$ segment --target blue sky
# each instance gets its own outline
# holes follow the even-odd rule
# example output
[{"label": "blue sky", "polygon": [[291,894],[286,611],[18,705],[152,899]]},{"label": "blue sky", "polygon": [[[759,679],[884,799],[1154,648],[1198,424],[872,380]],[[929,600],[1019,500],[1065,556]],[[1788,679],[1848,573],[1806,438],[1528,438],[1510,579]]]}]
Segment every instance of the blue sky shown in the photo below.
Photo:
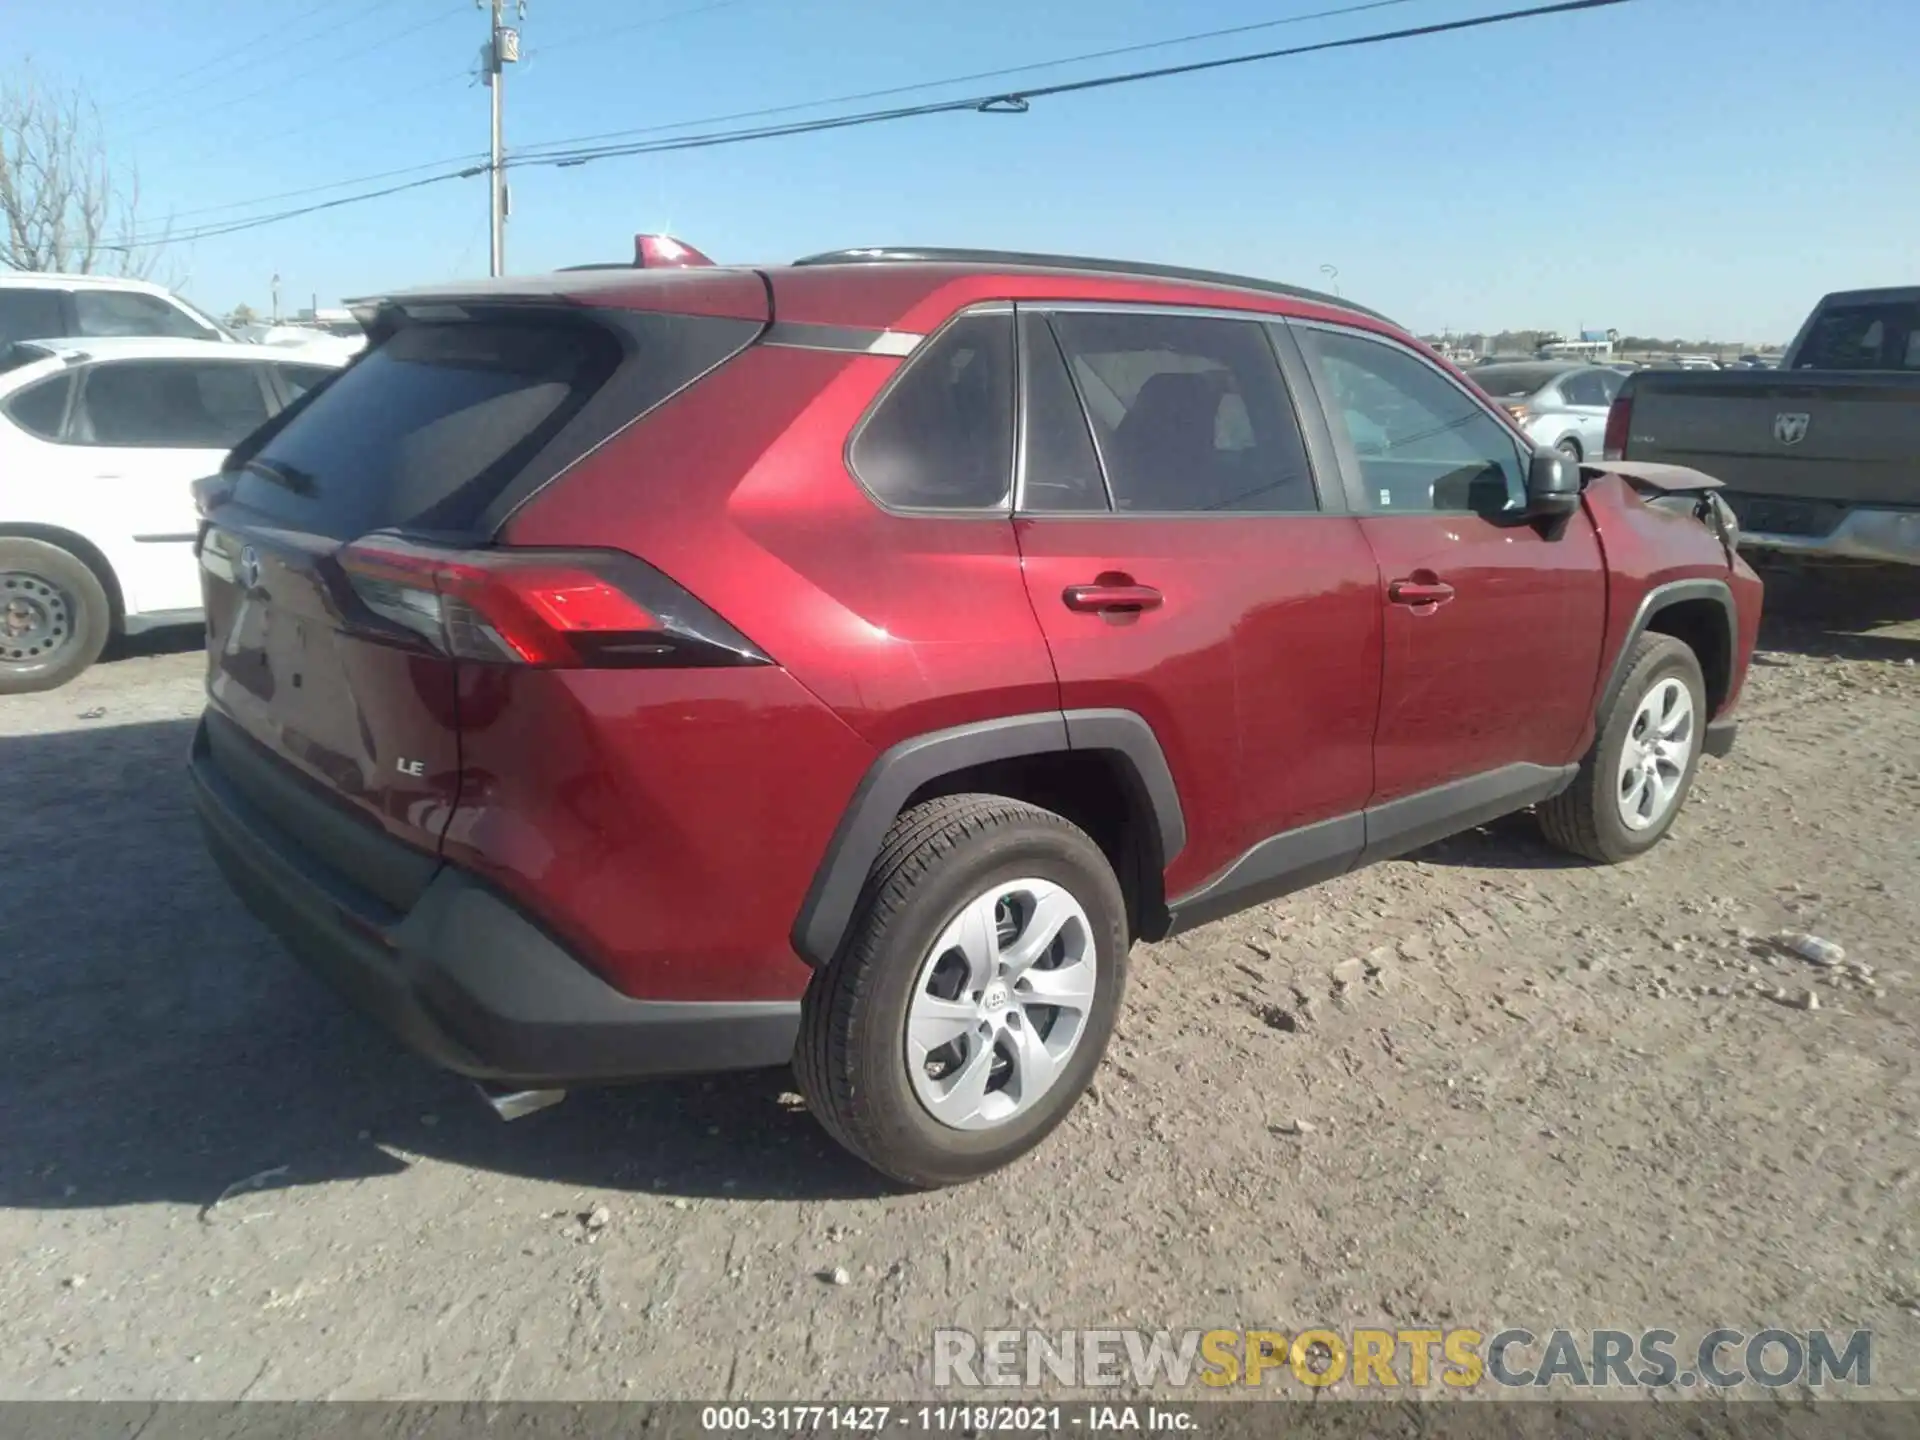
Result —
[{"label": "blue sky", "polygon": [[[1042,100],[1025,116],[966,114],[515,175],[509,271],[629,256],[633,231],[667,229],[723,260],[765,261],[851,244],[985,244],[1169,260],[1319,284],[1334,264],[1341,290],[1418,328],[1580,327],[1737,340],[1785,339],[1823,290],[1920,280],[1920,0],[1635,0],[1609,9]],[[486,147],[487,92],[468,78],[486,27],[470,0],[71,0],[21,4],[6,19],[7,51],[95,95],[116,153],[139,161],[145,216],[186,226],[284,208],[300,199],[203,215],[207,208],[474,153]],[[833,97],[1334,8],[1342,0],[971,0],[527,0],[522,62],[507,75],[508,147]],[[476,177],[193,244],[174,258],[186,292],[209,307],[265,306],[275,271],[287,306],[486,272],[486,187]],[[1525,0],[1402,0],[1383,9],[1041,72],[1012,83],[1034,84],[1518,8]],[[908,96],[908,101],[977,94],[978,82]]]}]

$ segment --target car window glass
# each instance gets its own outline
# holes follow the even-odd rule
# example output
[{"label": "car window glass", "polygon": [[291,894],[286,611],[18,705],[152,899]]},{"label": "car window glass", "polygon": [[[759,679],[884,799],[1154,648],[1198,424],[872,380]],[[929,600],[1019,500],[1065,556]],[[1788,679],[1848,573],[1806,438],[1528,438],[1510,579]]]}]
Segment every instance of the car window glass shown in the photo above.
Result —
[{"label": "car window glass", "polygon": [[87,376],[75,422],[76,438],[102,445],[227,450],[268,418],[256,366],[239,362],[130,361],[97,365]]},{"label": "car window glass", "polygon": [[1053,332],[1044,317],[1030,314],[1022,317],[1026,384],[1025,454],[1022,507],[1034,511],[1107,511],[1111,506],[1087,421]]},{"label": "car window glass", "polygon": [[1346,433],[1361,473],[1366,507],[1373,512],[1493,512],[1525,509],[1525,477],[1517,444],[1502,425],[1439,372],[1395,346],[1348,333],[1301,327],[1298,334],[1314,368],[1332,424]]},{"label": "car window glass", "polygon": [[1271,346],[1259,322],[1146,312],[1062,313],[1052,323],[1090,422],[1116,510],[1148,513],[1307,512],[1319,508],[1299,424]]},{"label": "car window glass", "polygon": [[1816,317],[1795,358],[1794,368],[1875,371],[1899,371],[1920,370],[1920,302],[1845,303],[1823,309]]},{"label": "car window glass", "polygon": [[965,315],[946,327],[908,361],[855,438],[849,457],[853,471],[874,496],[887,505],[912,509],[979,509],[1005,505],[1011,492],[1014,398],[1013,327],[1011,314]]},{"label": "car window glass", "polygon": [[337,371],[329,367],[305,365],[280,365],[277,370],[288,393],[289,400],[298,398],[319,383]]},{"label": "car window glass", "polygon": [[73,381],[71,374],[61,374],[36,383],[19,392],[6,405],[7,412],[14,422],[30,433],[45,439],[53,440],[59,438]]},{"label": "car window glass", "polygon": [[1600,376],[1597,372],[1581,372],[1569,376],[1562,380],[1559,387],[1566,403],[1573,406],[1592,407],[1604,406],[1609,401]]},{"label": "car window glass", "polygon": [[0,345],[8,345],[22,340],[61,338],[68,328],[63,318],[60,291],[6,287],[0,289]]},{"label": "car window glass", "polygon": [[185,312],[159,297],[137,292],[102,290],[79,290],[73,296],[79,335],[85,336],[147,336],[200,339],[211,339],[211,332]]}]

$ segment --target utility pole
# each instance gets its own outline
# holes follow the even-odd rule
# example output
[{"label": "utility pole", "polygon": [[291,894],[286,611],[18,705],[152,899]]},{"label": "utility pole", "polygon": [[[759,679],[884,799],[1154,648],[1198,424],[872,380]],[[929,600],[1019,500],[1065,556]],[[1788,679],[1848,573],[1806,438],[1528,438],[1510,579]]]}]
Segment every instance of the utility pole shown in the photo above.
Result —
[{"label": "utility pole", "polygon": [[[504,66],[519,60],[519,31],[504,25],[505,0],[475,0],[481,4],[490,4],[490,37],[482,53],[483,78],[490,90],[489,232],[490,236],[490,274],[495,277],[503,275],[505,224],[509,207],[504,162],[502,109]],[[517,18],[524,19],[525,9],[524,0],[517,0]]]}]

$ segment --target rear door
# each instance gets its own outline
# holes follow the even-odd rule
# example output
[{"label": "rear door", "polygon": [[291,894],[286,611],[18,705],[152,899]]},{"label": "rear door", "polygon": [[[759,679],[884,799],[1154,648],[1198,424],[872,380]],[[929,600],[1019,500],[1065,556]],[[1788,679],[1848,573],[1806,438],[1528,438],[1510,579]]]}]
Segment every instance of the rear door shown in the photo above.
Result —
[{"label": "rear door", "polygon": [[210,735],[234,752],[230,780],[261,773],[260,757],[300,774],[311,788],[418,849],[436,850],[460,791],[456,662],[419,636],[378,620],[347,578],[341,555],[357,539],[377,535],[460,545],[485,545],[507,509],[615,429],[753,340],[762,320],[587,310],[565,305],[438,303],[391,313],[374,348],[333,381],[299,399],[229,460],[228,493],[211,506],[201,550],[208,624]]},{"label": "rear door", "polygon": [[1603,452],[1606,420],[1611,401],[1619,386],[1620,377],[1612,371],[1592,369],[1572,373],[1561,380],[1558,387],[1572,417],[1583,457],[1597,460]]},{"label": "rear door", "polygon": [[[1336,486],[1316,484],[1314,432],[1304,433],[1265,324],[1260,318],[1152,308],[1061,307],[1022,308],[1021,331],[1025,404],[1017,528],[1031,602],[1047,637],[1067,708],[1119,708],[1140,714],[1159,737],[1181,797],[1189,840],[1167,872],[1168,894],[1229,909],[1345,866],[1359,849],[1359,814],[1371,785],[1371,740],[1378,695],[1380,630],[1373,559]],[[1299,842],[1268,849],[1267,864],[1240,865],[1257,845],[1285,833]]]},{"label": "rear door", "polygon": [[83,472],[79,478],[93,499],[102,527],[110,526],[130,543],[120,577],[130,614],[191,611],[200,605],[200,585],[192,548],[198,527],[191,482],[218,471],[228,451],[267,420],[271,404],[264,363],[153,359],[101,362],[83,370],[69,434]]},{"label": "rear door", "polygon": [[[1390,844],[1401,824],[1429,824],[1435,835],[1459,828],[1460,815],[1447,806],[1501,808],[1574,757],[1588,730],[1605,623],[1605,577],[1596,534],[1584,511],[1551,528],[1524,519],[1526,456],[1514,435],[1479,398],[1406,346],[1337,326],[1291,325],[1314,375],[1380,577],[1374,600],[1385,628],[1384,678],[1375,746],[1374,807],[1390,807],[1369,820],[1369,844]],[[1458,781],[1467,787],[1452,798],[1391,809],[1394,802]]]}]

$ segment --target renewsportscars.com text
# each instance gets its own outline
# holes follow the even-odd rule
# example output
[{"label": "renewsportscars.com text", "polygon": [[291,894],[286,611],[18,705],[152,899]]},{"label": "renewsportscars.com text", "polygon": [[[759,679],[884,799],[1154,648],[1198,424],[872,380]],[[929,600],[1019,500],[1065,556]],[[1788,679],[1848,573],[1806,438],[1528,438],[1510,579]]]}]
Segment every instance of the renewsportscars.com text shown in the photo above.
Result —
[{"label": "renewsportscars.com text", "polygon": [[1872,1332],[1864,1330],[1715,1329],[1686,1342],[1673,1330],[1461,1329],[1192,1330],[1180,1332],[1128,1330],[937,1330],[933,1336],[935,1386],[1007,1390],[1057,1385],[1077,1389],[1200,1385],[1222,1389],[1294,1384],[1315,1388],[1343,1385],[1361,1389],[1497,1386],[1503,1388],[1737,1388],[1872,1384]]}]

